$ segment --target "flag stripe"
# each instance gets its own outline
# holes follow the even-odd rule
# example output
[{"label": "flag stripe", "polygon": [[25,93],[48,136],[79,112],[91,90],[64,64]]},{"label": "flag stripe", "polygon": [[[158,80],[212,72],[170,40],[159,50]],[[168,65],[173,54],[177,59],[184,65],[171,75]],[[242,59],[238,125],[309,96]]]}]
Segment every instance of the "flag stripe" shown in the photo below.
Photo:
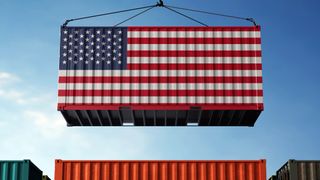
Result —
[{"label": "flag stripe", "polygon": [[196,56],[194,57],[127,57],[128,64],[133,63],[137,63],[148,64],[146,63],[153,64],[164,64],[162,63],[168,64],[166,63],[175,64],[187,64],[191,63],[208,64],[261,64],[261,57],[206,57]]},{"label": "flag stripe", "polygon": [[117,90],[262,90],[262,83],[181,83],[177,84],[159,83],[59,83],[58,88],[60,90]]},{"label": "flag stripe", "polygon": [[179,52],[180,51],[207,51],[205,52],[212,51],[256,51],[261,50],[261,45],[259,44],[128,44],[127,49],[129,51],[175,51]]},{"label": "flag stripe", "polygon": [[59,70],[59,76],[95,76],[93,77],[100,76],[106,76],[115,77],[119,76],[124,77],[139,77],[143,76],[156,77],[201,77],[203,76],[208,77],[214,77],[212,76],[219,77],[253,77],[251,76],[261,77],[262,75],[262,71],[260,70],[110,70]]},{"label": "flag stripe", "polygon": [[132,57],[194,57],[198,56],[205,57],[256,57],[260,57],[261,55],[261,51],[257,50],[257,51],[219,51],[220,50],[214,51],[202,51],[204,50],[194,51],[190,50],[190,51],[185,50],[183,51],[157,51],[147,50],[149,51],[143,50],[135,50],[137,51],[132,50],[128,50],[127,52],[127,56]]},{"label": "flag stripe", "polygon": [[96,76],[84,76],[76,77],[63,76],[59,77],[59,83],[147,83],[151,82],[164,83],[262,83],[262,77],[214,77],[216,76],[210,77],[165,77],[167,78],[151,77],[146,76],[138,77],[118,77]]},{"label": "flag stripe", "polygon": [[251,104],[252,103],[263,103],[263,97],[251,96],[243,96],[239,97],[227,96],[207,96],[209,97],[203,96],[178,96],[180,97],[169,96],[113,96],[59,96],[58,103],[63,103],[63,102],[67,103],[78,104],[87,104],[91,103],[98,104],[102,103],[105,104],[122,103],[155,104],[186,104],[190,103],[191,104],[195,103],[215,104],[242,103],[246,104],[247,103]]},{"label": "flag stripe", "polygon": [[75,90],[71,91],[65,90],[59,90],[58,95],[61,96],[261,96],[263,95],[262,90]]},{"label": "flag stripe", "polygon": [[256,31],[133,31],[129,30],[128,33],[128,38],[197,38],[201,37],[206,38],[260,38],[260,32]]},{"label": "flag stripe", "polygon": [[261,44],[261,38],[211,38],[202,37],[198,38],[128,38],[128,44],[187,44],[236,44]]},{"label": "flag stripe", "polygon": [[180,65],[174,64],[152,64],[136,63],[134,64],[132,63],[127,65],[127,68],[131,70],[175,70],[179,68],[181,70],[185,69],[188,70],[193,70],[191,69],[198,70],[262,70],[262,65],[260,64],[203,64],[199,63],[189,64],[178,64]]}]

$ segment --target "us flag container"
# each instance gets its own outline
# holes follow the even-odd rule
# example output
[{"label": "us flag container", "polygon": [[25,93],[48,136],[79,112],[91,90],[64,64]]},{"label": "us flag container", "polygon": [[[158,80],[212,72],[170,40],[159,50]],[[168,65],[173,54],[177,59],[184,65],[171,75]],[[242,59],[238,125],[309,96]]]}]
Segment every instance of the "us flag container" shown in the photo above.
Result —
[{"label": "us flag container", "polygon": [[252,26],[248,27],[61,27],[61,42],[58,91],[58,109],[64,117],[68,126],[119,126],[124,125],[147,126],[183,126],[187,125],[210,126],[253,126],[263,109],[262,70],[260,26]]}]

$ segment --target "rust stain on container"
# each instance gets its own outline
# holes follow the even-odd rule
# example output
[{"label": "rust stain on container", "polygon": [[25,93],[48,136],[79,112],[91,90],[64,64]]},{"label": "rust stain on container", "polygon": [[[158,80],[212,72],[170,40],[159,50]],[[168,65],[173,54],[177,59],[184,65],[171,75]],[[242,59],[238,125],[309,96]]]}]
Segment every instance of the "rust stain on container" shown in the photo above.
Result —
[{"label": "rust stain on container", "polygon": [[266,160],[231,161],[216,161],[212,160],[208,161],[199,160],[177,161],[167,161],[163,160],[159,161],[151,160],[153,161],[100,161],[56,160],[55,165],[55,180],[80,180],[78,179],[87,180],[266,180]]}]

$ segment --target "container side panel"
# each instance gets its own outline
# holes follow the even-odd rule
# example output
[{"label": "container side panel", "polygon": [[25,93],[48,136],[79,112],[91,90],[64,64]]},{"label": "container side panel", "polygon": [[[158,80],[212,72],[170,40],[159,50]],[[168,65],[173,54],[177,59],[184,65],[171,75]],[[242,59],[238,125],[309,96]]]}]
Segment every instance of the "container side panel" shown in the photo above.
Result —
[{"label": "container side panel", "polygon": [[[104,180],[265,180],[266,167],[264,161],[61,161],[61,163],[64,168],[61,176],[56,176],[55,180],[95,180],[99,179]],[[56,173],[62,168],[60,164],[56,163]]]},{"label": "container side panel", "polygon": [[42,178],[42,171],[37,168],[31,161],[27,160],[22,160],[24,161],[0,161],[0,179],[3,180],[41,180]]}]

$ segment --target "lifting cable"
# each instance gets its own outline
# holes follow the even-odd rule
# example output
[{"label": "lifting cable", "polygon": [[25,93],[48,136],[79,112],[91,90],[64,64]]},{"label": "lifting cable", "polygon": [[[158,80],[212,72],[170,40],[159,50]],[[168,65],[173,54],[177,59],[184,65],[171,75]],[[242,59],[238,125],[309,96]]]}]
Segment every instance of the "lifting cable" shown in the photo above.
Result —
[{"label": "lifting cable", "polygon": [[95,15],[87,16],[71,19],[66,20],[64,24],[62,25],[63,27],[67,26],[69,22],[75,21],[92,18],[103,16],[105,16],[115,14],[126,12],[139,10],[144,9],[144,10],[130,17],[115,25],[113,26],[115,27],[128,21],[152,9],[156,7],[163,7],[182,16],[200,24],[204,26],[208,26],[208,25],[195,19],[176,10],[175,9],[188,11],[201,13],[218,16],[229,18],[244,20],[249,21],[255,26],[258,26],[253,18],[247,18],[236,16],[223,14],[198,10],[191,9],[187,8],[179,7],[174,6],[164,5],[163,0],[159,0],[156,5],[153,5],[140,7],[129,9],[99,14]]}]

